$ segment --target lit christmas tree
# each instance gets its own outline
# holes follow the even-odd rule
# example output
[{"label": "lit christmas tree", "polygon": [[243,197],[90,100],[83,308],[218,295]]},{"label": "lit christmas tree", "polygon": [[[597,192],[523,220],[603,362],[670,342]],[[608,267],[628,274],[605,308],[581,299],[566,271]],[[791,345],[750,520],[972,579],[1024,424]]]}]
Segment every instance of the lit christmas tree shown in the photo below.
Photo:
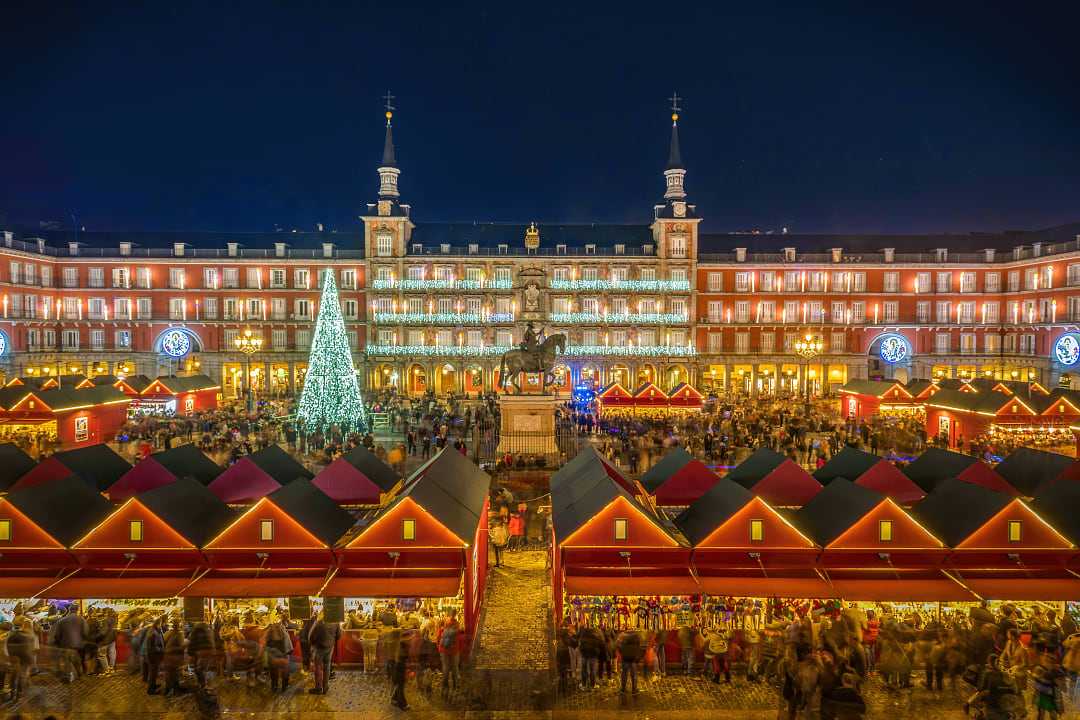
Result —
[{"label": "lit christmas tree", "polygon": [[307,433],[324,432],[335,424],[344,432],[361,431],[366,428],[364,407],[355,372],[339,301],[335,278],[331,269],[324,273],[324,283],[310,352],[308,369],[297,413],[300,427]]}]

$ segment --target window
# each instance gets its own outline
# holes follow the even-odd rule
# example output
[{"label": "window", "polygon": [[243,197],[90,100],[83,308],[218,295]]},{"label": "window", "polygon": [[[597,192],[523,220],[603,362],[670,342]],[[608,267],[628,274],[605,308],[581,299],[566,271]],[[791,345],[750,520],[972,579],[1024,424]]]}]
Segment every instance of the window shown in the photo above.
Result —
[{"label": "window", "polygon": [[930,291],[931,285],[931,274],[928,272],[920,272],[916,274],[915,287],[915,293],[925,293]]},{"label": "window", "polygon": [[842,301],[833,301],[831,304],[830,321],[833,323],[843,323],[845,320],[845,303]]},{"label": "window", "polygon": [[930,307],[930,301],[918,301],[916,304],[916,318],[918,323],[929,323],[931,318]]},{"label": "window", "polygon": [[218,315],[218,298],[214,297],[209,297],[204,299],[202,312],[204,319],[217,319]]},{"label": "window", "polygon": [[182,298],[170,298],[170,319],[175,320],[181,320],[185,319],[185,300]]},{"label": "window", "polygon": [[823,305],[821,301],[813,301],[808,303],[807,302],[809,321],[812,323],[821,323],[824,321],[823,314]]},{"label": "window", "polygon": [[773,271],[763,271],[761,274],[761,285],[760,290],[763,292],[774,292],[776,289],[776,273]]},{"label": "window", "polygon": [[936,304],[936,322],[941,323],[949,323],[951,314],[951,303],[948,301],[938,301]]},{"label": "window", "polygon": [[246,270],[246,287],[249,289],[262,289],[262,278],[261,269],[257,267],[248,267]]},{"label": "window", "polygon": [[[184,268],[170,268],[169,279],[169,287],[175,289],[184,289],[185,285]],[[236,272],[234,268],[233,272]]]},{"label": "window", "polygon": [[614,519],[614,541],[626,541],[628,538],[628,519]]},{"label": "window", "polygon": [[[115,288],[126,288],[130,287],[130,280],[128,268],[112,268],[112,286]],[[31,268],[33,266],[27,266],[27,269]]]},{"label": "window", "polygon": [[749,301],[737,301],[735,304],[735,322],[742,323],[749,322],[750,316],[750,305]]},{"label": "window", "polygon": [[304,268],[294,269],[294,283],[293,287],[296,289],[309,289],[310,285],[310,274],[308,269]]},{"label": "window", "polygon": [[671,268],[669,271],[670,280],[674,282],[688,282],[687,268]]},{"label": "window", "polygon": [[78,270],[74,267],[64,267],[62,276],[64,287],[77,287],[78,283]]},{"label": "window", "polygon": [[737,272],[735,275],[735,290],[738,292],[746,292],[750,291],[750,281],[751,273],[747,272]]},{"label": "window", "polygon": [[799,318],[798,301],[785,301],[783,312],[782,321],[786,323],[798,322]]},{"label": "window", "polygon": [[310,348],[310,343],[311,331],[306,329],[298,329],[295,334],[296,348],[299,350],[305,350]]},{"label": "window", "polygon": [[425,334],[423,330],[409,330],[406,335],[407,340],[406,344],[412,346],[425,346]]},{"label": "window", "polygon": [[354,269],[343,269],[341,272],[341,278],[340,287],[344,289],[356,289],[356,283],[357,271]]},{"label": "window", "polygon": [[510,267],[497,267],[495,270],[495,281],[499,287],[510,287],[512,283],[512,273]]},{"label": "window", "polygon": [[299,319],[310,319],[311,315],[311,300],[304,298],[295,299],[295,305],[294,305],[296,317]]},{"label": "window", "polygon": [[105,298],[89,298],[87,304],[88,318],[94,320],[100,320],[105,318]]},{"label": "window", "polygon": [[975,302],[961,302],[958,306],[959,322],[967,324],[975,323]]},{"label": "window", "polygon": [[272,542],[274,539],[274,521],[271,519],[261,519],[259,525],[259,538],[261,542]]},{"label": "window", "polygon": [[115,333],[115,347],[118,349],[131,349],[131,330],[117,330]]},{"label": "window", "polygon": [[879,542],[892,542],[893,538],[893,522],[890,520],[881,520],[879,523]]},{"label": "window", "polygon": [[853,290],[856,292],[866,292],[866,272],[857,272],[853,274]]},{"label": "window", "polygon": [[392,256],[392,236],[387,233],[381,233],[376,236],[376,247],[375,252],[376,256],[384,257],[388,257]]},{"label": "window", "polygon": [[653,267],[645,267],[640,269],[640,278],[642,281],[651,282],[656,280],[656,269]]},{"label": "window", "polygon": [[146,267],[136,269],[136,286],[143,289],[150,289],[152,286],[152,278],[151,269]]},{"label": "window", "polygon": [[402,522],[402,539],[406,541],[415,541],[416,537],[416,523],[415,519],[404,519]]},{"label": "window", "polygon": [[783,290],[789,292],[799,291],[801,288],[800,273],[796,271],[785,271],[784,276],[784,283]]},{"label": "window", "polygon": [[985,292],[1000,292],[1000,273],[996,272],[987,272],[984,276]]},{"label": "window", "polygon": [[594,281],[598,280],[598,268],[594,267],[586,267],[582,269],[582,279],[586,281]]},{"label": "window", "polygon": [[718,323],[722,322],[722,302],[718,301],[708,301],[707,306],[707,320],[711,323]]},{"label": "window", "polygon": [[80,334],[78,330],[74,329],[64,329],[62,332],[62,348],[65,350],[76,350],[79,348],[80,340]]},{"label": "window", "polygon": [[827,273],[823,271],[811,271],[808,275],[808,285],[807,290],[815,292],[822,292],[825,288]]},{"label": "window", "polygon": [[137,315],[138,319],[150,319],[152,316],[152,299],[148,297],[141,297],[137,299]]},{"label": "window", "polygon": [[272,329],[272,345],[274,349],[286,349],[287,345],[287,331],[283,329]]},{"label": "window", "polygon": [[270,288],[286,288],[286,270],[283,268],[272,268],[270,272]]},{"label": "window", "polygon": [[770,323],[775,322],[775,301],[761,301],[758,306],[759,317],[758,321],[764,323]]},{"label": "window", "polygon": [[1008,541],[1011,543],[1018,543],[1022,541],[1022,522],[1017,520],[1012,520],[1008,522]]},{"label": "window", "polygon": [[358,302],[353,299],[347,299],[343,301],[343,314],[346,319],[355,320],[358,316]]},{"label": "window", "polygon": [[97,288],[104,287],[104,272],[103,268],[89,268],[88,273],[88,286]]},{"label": "window", "polygon": [[105,341],[104,337],[105,331],[101,329],[91,329],[89,337],[90,341],[90,346],[92,350],[103,350],[105,345]]},{"label": "window", "polygon": [[1008,274],[1008,292],[1017,292],[1020,288],[1020,282],[1019,271],[1010,271]]},{"label": "window", "polygon": [[41,268],[40,276],[41,278],[41,287],[52,287],[52,268],[46,266]]},{"label": "window", "polygon": [[887,272],[884,274],[883,287],[883,292],[899,292],[899,272]]},{"label": "window", "polygon": [[[553,281],[558,282],[565,282],[570,280],[570,270],[568,267],[560,266],[553,269]],[[613,274],[614,276],[614,269]]]},{"label": "window", "polygon": [[977,352],[977,337],[975,334],[967,333],[963,333],[960,337],[960,350],[961,354],[973,354]]},{"label": "window", "polygon": [[832,333],[830,337],[830,353],[837,354],[844,353],[846,349],[845,335],[842,331],[837,333]]},{"label": "window", "polygon": [[708,290],[718,292],[723,290],[723,274],[720,272],[709,272],[707,278],[707,286]]},{"label": "window", "polygon": [[759,350],[763,353],[772,353],[775,349],[775,333],[771,332],[762,332],[760,335],[760,345]]},{"label": "window", "polygon": [[13,540],[12,529],[12,521],[8,519],[0,520],[0,542],[9,542]]},{"label": "window", "polygon": [[129,522],[129,540],[132,542],[142,542],[144,538],[143,529],[143,521],[139,520],[133,520]]},{"label": "window", "polygon": [[764,541],[764,524],[762,519],[752,519],[750,522],[750,542],[759,543]]},{"label": "window", "polygon": [[984,353],[991,354],[999,353],[1001,349],[1001,336],[997,334],[988,334],[984,336]]},{"label": "window", "polygon": [[687,252],[686,235],[674,235],[670,237],[670,253],[671,257],[681,258],[686,257]]},{"label": "window", "polygon": [[942,354],[948,354],[951,346],[951,337],[949,333],[937,333],[935,336],[935,353]]},{"label": "window", "polygon": [[960,276],[960,293],[970,293],[976,291],[976,276],[975,272],[963,272]]},{"label": "window", "polygon": [[708,351],[711,353],[718,353],[722,351],[722,333],[708,333]]},{"label": "window", "polygon": [[1038,284],[1039,276],[1037,268],[1029,268],[1025,270],[1024,279],[1024,289],[1029,290],[1038,289]]},{"label": "window", "polygon": [[[496,346],[501,347],[509,347],[513,346],[513,333],[509,330],[496,330]],[[585,331],[587,336],[589,332],[593,333],[594,342],[590,343],[585,343],[595,345],[595,331]]]},{"label": "window", "polygon": [[10,276],[9,281],[14,284],[19,283],[20,279],[20,263],[16,262],[10,262]]},{"label": "window", "polygon": [[858,324],[865,322],[865,302],[861,301],[854,301],[851,306],[852,322]]},{"label": "window", "polygon": [[936,292],[941,293],[947,293],[952,291],[952,272],[937,272]]},{"label": "window", "polygon": [[745,332],[741,332],[735,334],[735,352],[742,354],[748,353],[750,348],[750,334]]}]

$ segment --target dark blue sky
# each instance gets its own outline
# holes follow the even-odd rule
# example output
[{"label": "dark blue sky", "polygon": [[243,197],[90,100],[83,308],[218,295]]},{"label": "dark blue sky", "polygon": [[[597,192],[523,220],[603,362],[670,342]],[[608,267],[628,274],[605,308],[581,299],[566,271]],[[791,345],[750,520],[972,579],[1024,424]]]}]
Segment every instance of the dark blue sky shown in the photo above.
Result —
[{"label": "dark blue sky", "polygon": [[0,10],[0,211],[8,224],[77,217],[87,229],[265,230],[276,228],[355,227],[355,214],[375,197],[382,136],[381,96],[389,87],[399,99],[395,125],[403,195],[418,220],[472,220],[645,222],[660,195],[669,132],[666,99],[674,89],[686,98],[680,127],[689,194],[712,231],[789,226],[793,231],[955,231],[1043,227],[1080,219],[1080,66],[1076,46],[1077,4],[958,2],[832,5],[809,10],[806,3],[662,3],[573,6],[550,3],[466,5],[303,3],[219,7],[161,1],[125,5],[89,1],[65,9],[51,2],[7,3]]}]

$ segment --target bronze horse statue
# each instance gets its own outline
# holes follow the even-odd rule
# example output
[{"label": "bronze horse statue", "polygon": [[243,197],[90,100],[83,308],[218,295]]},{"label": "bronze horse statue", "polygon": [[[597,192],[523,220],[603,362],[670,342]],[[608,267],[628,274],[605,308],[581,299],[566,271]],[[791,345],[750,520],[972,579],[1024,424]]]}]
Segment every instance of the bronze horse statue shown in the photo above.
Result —
[{"label": "bronze horse statue", "polygon": [[516,349],[505,352],[501,358],[499,379],[500,389],[505,390],[509,381],[516,389],[519,395],[522,391],[519,379],[522,372],[541,374],[542,389],[555,382],[554,369],[556,354],[566,351],[566,335],[562,333],[549,335],[533,352]]}]

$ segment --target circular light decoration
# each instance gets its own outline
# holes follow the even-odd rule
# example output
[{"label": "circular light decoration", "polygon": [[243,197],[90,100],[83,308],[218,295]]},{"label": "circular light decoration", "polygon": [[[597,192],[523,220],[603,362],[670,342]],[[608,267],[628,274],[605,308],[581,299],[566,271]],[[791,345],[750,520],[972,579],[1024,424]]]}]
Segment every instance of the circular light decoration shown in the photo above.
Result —
[{"label": "circular light decoration", "polygon": [[1061,336],[1056,342],[1054,346],[1054,356],[1057,361],[1063,365],[1067,366],[1071,366],[1077,363],[1080,358],[1080,344],[1075,335],[1069,334]]},{"label": "circular light decoration", "polygon": [[908,347],[906,339],[899,335],[892,334],[883,336],[880,340],[879,345],[879,355],[883,361],[891,364],[895,364],[900,362],[907,358],[908,354]]},{"label": "circular light decoration", "polygon": [[187,332],[180,330],[169,330],[162,336],[160,341],[161,351],[166,355],[177,358],[183,357],[190,353],[192,344],[190,336]]},{"label": "circular light decoration", "polygon": [[0,330],[0,356],[6,355],[10,349],[10,345],[9,340],[7,334]]}]

